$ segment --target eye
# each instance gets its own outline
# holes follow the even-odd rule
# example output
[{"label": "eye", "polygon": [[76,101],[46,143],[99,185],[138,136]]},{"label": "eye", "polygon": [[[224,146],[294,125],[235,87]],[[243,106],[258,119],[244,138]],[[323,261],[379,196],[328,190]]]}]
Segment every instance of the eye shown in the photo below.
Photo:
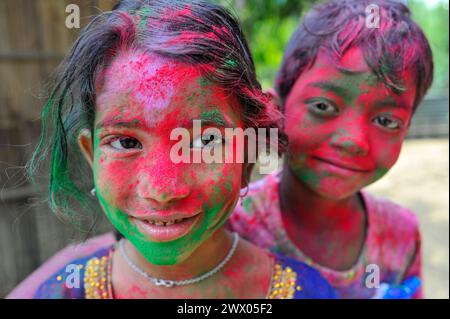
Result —
[{"label": "eye", "polygon": [[402,126],[402,122],[399,120],[387,117],[388,116],[377,116],[373,121],[375,124],[384,128],[395,131],[395,130],[399,130]]},{"label": "eye", "polygon": [[336,115],[339,113],[339,109],[334,105],[332,103],[325,101],[321,100],[319,101],[311,101],[309,104],[309,110],[314,114],[327,116],[328,115]]},{"label": "eye", "polygon": [[117,150],[137,149],[142,149],[142,144],[136,139],[132,137],[120,137],[115,139],[111,142],[109,144],[111,147]]},{"label": "eye", "polygon": [[203,134],[202,136],[195,139],[192,143],[192,148],[196,148],[213,147],[217,145],[220,145],[224,143],[224,139],[221,135],[215,134]]}]

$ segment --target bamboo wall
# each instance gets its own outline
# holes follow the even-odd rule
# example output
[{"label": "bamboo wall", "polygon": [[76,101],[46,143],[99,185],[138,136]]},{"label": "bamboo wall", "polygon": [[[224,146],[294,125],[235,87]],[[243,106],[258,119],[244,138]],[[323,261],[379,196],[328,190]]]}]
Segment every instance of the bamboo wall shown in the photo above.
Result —
[{"label": "bamboo wall", "polygon": [[[88,22],[91,16],[99,12],[110,10],[114,4],[114,0],[0,0],[0,178],[0,297],[5,296],[12,288],[45,260],[73,240],[78,234],[72,227],[64,224],[52,215],[45,204],[31,205],[35,192],[23,178],[23,167],[35,145],[40,131],[40,113],[44,102],[42,98],[43,86],[51,73],[59,63],[72,44],[80,29],[66,29],[65,21],[68,14],[65,10],[68,4],[79,4],[82,27]],[[103,222],[97,233],[109,229],[108,223]]]}]

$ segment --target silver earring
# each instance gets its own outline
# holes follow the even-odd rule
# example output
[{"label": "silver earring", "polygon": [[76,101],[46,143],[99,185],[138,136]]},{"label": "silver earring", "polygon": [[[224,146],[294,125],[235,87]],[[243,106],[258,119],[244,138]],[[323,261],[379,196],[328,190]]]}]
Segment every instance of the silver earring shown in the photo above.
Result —
[{"label": "silver earring", "polygon": [[243,194],[241,189],[240,195],[241,200],[242,199],[246,197],[249,191],[249,186],[247,185],[245,189],[245,191]]},{"label": "silver earring", "polygon": [[96,191],[95,186],[90,192],[92,196],[96,196]]}]

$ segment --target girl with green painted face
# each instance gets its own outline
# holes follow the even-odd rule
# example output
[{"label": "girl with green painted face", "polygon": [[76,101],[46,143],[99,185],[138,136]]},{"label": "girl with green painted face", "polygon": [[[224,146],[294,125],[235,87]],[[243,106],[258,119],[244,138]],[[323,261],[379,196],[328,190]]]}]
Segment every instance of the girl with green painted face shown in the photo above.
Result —
[{"label": "girl with green painted face", "polygon": [[[187,131],[187,156],[194,158],[201,154],[231,151],[248,156],[245,147],[223,137],[225,128],[278,128],[279,116],[270,106],[256,79],[253,62],[241,29],[235,18],[221,6],[202,1],[123,1],[113,11],[100,14],[84,30],[64,62],[62,70],[44,112],[44,129],[41,142],[32,163],[49,153],[51,157],[49,200],[52,210],[61,215],[76,215],[83,209],[93,213],[97,203],[123,238],[117,242],[103,245],[99,250],[81,254],[54,273],[40,269],[33,281],[41,283],[30,288],[35,298],[331,298],[335,292],[315,271],[303,264],[262,250],[224,230],[224,224],[239,198],[241,188],[246,186],[252,166],[248,161],[191,162],[175,161],[173,149],[178,140],[174,130]],[[202,128],[199,133],[192,129],[194,121],[200,121]],[[280,134],[279,148],[284,147],[283,138]],[[92,177],[87,178],[85,173],[92,171]]]}]

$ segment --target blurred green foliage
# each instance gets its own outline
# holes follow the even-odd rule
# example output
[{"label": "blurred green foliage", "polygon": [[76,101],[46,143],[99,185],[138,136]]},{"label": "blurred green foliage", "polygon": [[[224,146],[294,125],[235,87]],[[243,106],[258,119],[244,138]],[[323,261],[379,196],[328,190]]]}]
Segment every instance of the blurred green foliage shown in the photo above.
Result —
[{"label": "blurred green foliage", "polygon": [[[271,87],[283,55],[283,50],[302,17],[313,4],[319,2],[312,0],[216,0],[222,4],[232,9],[241,21],[255,60],[258,76],[264,88]],[[431,44],[435,62],[435,78],[432,91],[436,93],[443,91],[448,92],[449,44],[449,23],[448,0],[435,0],[435,5],[426,4],[427,0],[409,0],[408,3],[414,18],[423,29]]]},{"label": "blurred green foliage", "polygon": [[[448,94],[449,80],[449,4],[448,0],[442,1],[438,1],[435,5],[426,4],[427,0],[409,0],[409,6],[412,12],[413,19],[421,26],[430,43],[433,52],[433,56],[435,67],[434,81],[431,93],[438,94],[445,92]],[[428,1],[429,3],[434,1]]]},{"label": "blurred green foliage", "polygon": [[254,58],[259,79],[265,89],[271,87],[279,66],[282,60],[283,50],[292,34],[299,23],[303,12],[307,11],[315,1],[311,0],[224,0],[219,0],[220,3],[231,8],[241,21],[251,49]]}]

